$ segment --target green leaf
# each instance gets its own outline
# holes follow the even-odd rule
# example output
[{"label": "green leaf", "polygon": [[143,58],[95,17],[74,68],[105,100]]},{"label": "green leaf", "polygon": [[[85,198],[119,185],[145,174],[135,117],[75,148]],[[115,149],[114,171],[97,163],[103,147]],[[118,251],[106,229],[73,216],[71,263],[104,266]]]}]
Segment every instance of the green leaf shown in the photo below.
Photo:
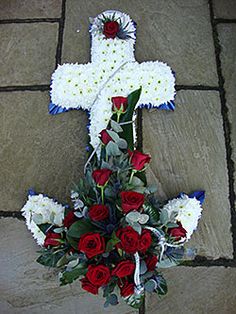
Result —
[{"label": "green leaf", "polygon": [[78,221],[77,221],[71,225],[67,234],[70,237],[76,238],[80,238],[83,234],[94,231],[95,228],[88,220],[82,219]]},{"label": "green leaf", "polygon": [[81,267],[75,268],[74,269],[70,271],[66,271],[62,273],[60,279],[61,285],[64,285],[72,283],[73,281],[77,279],[81,276],[85,275],[87,272],[87,267],[83,265],[83,267],[81,264]]},{"label": "green leaf", "polygon": [[160,213],[160,220],[163,225],[166,225],[168,223],[169,219],[168,211],[164,209],[162,209]]},{"label": "green leaf", "polygon": [[[128,104],[126,112],[121,117],[120,122],[127,122],[132,121],[133,116],[135,108],[136,105],[140,97],[141,92],[141,88],[137,90],[128,95]],[[132,123],[128,123],[130,124],[122,125],[123,132],[119,135],[127,141],[129,150],[133,150],[134,148],[133,129],[133,125]]]},{"label": "green leaf", "polygon": [[165,295],[168,291],[168,289],[166,281],[164,277],[160,274],[159,273],[156,277],[155,275],[155,280],[157,284],[157,285],[156,289],[159,295]]},{"label": "green leaf", "polygon": [[114,141],[115,142],[117,143],[118,142],[120,138],[118,134],[115,132],[111,130],[107,130],[107,132],[109,135]]},{"label": "green leaf", "polygon": [[140,294],[140,295],[133,294],[133,295],[123,298],[126,303],[130,306],[136,309],[139,309],[143,303],[144,299],[144,294]]},{"label": "green leaf", "polygon": [[103,297],[107,297],[108,295],[112,293],[116,285],[116,281],[110,281],[108,285],[106,285],[103,289]]},{"label": "green leaf", "polygon": [[121,149],[127,149],[128,145],[126,141],[126,140],[120,138],[117,142],[118,147]]},{"label": "green leaf", "polygon": [[107,297],[107,301],[112,305],[113,305],[113,306],[118,304],[118,299],[117,295],[113,293],[112,295],[111,293],[111,295]]},{"label": "green leaf", "polygon": [[115,245],[120,242],[120,239],[116,237],[116,235],[114,231],[113,231],[111,239],[107,242],[106,247],[106,252],[108,252],[112,251]]},{"label": "green leaf", "polygon": [[45,233],[49,230],[48,229],[53,225],[47,223],[43,224],[37,225],[41,231],[45,234],[47,234]]},{"label": "green leaf", "polygon": [[57,264],[58,262],[62,257],[65,253],[61,251],[55,254],[53,251],[45,250],[42,255],[38,257],[37,262],[45,266],[52,267],[57,267]]},{"label": "green leaf", "polygon": [[73,248],[77,250],[78,248],[78,239],[77,241],[71,237],[67,234],[66,237],[68,242]]},{"label": "green leaf", "polygon": [[150,204],[145,204],[144,207],[144,212],[149,215],[149,223],[154,224],[154,225],[158,223],[159,219],[159,213],[157,209],[155,208]]}]

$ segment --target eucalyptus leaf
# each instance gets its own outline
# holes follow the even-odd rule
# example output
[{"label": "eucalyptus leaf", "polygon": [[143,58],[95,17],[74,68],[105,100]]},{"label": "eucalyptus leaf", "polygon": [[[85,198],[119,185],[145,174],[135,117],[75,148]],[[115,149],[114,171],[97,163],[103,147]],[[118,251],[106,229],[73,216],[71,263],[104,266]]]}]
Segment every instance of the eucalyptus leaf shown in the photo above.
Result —
[{"label": "eucalyptus leaf", "polygon": [[151,185],[150,185],[147,187],[146,188],[150,194],[152,194],[156,192],[157,192],[157,186],[153,184]]},{"label": "eucalyptus leaf", "polygon": [[137,211],[132,211],[128,213],[125,218],[127,222],[134,223],[134,222],[138,222],[140,217],[140,213]]},{"label": "eucalyptus leaf", "polygon": [[126,303],[130,306],[136,309],[139,309],[141,306],[144,300],[144,294],[133,294],[133,295],[123,298]]},{"label": "eucalyptus leaf", "polygon": [[107,132],[111,138],[112,138],[114,142],[118,143],[119,139],[120,139],[119,135],[115,132],[111,130],[107,130]]},{"label": "eucalyptus leaf", "polygon": [[77,266],[79,262],[79,260],[77,259],[75,260],[73,260],[68,263],[67,266],[73,268]]},{"label": "eucalyptus leaf", "polygon": [[126,141],[123,139],[119,139],[117,142],[118,147],[121,149],[127,149],[128,145]]},{"label": "eucalyptus leaf", "polygon": [[147,268],[146,264],[144,260],[142,260],[140,264],[140,274],[142,275],[146,273],[147,272]]},{"label": "eucalyptus leaf", "polygon": [[111,127],[114,131],[118,133],[123,131],[122,127],[117,122],[113,120],[111,120]]},{"label": "eucalyptus leaf", "polygon": [[166,225],[168,223],[169,219],[168,211],[164,209],[162,209],[160,213],[160,220],[163,225]]},{"label": "eucalyptus leaf", "polygon": [[113,306],[118,304],[118,298],[116,294],[112,294],[108,297],[107,298],[107,302],[108,300],[110,304],[113,305]]},{"label": "eucalyptus leaf", "polygon": [[145,214],[140,214],[140,216],[138,220],[139,223],[142,224],[146,224],[147,223],[149,219],[149,215]]},{"label": "eucalyptus leaf", "polygon": [[62,233],[64,230],[64,228],[62,227],[58,228],[55,228],[53,231],[53,232],[58,233]]},{"label": "eucalyptus leaf", "polygon": [[141,235],[142,231],[142,227],[141,226],[138,222],[133,222],[135,223],[130,224],[133,229]]},{"label": "eucalyptus leaf", "polygon": [[157,268],[161,268],[159,269],[165,268],[163,269],[173,267],[177,265],[176,261],[172,260],[171,261],[168,257],[167,259],[162,260],[157,263]]},{"label": "eucalyptus leaf", "polygon": [[35,224],[38,225],[42,224],[43,218],[42,214],[39,214],[35,213],[32,215],[32,219]]},{"label": "eucalyptus leaf", "polygon": [[155,292],[153,291],[157,288],[157,284],[155,280],[151,279],[145,283],[144,286],[145,291],[149,292],[150,293]]},{"label": "eucalyptus leaf", "polygon": [[133,176],[131,183],[132,185],[136,187],[136,186],[139,187],[143,187],[144,186],[144,182],[139,178],[137,176]]},{"label": "eucalyptus leaf", "polygon": [[82,213],[79,211],[75,211],[74,214],[77,218],[82,218],[83,217],[83,213]]},{"label": "eucalyptus leaf", "polygon": [[122,152],[120,150],[117,144],[112,141],[110,141],[106,146],[106,151],[108,156],[117,156],[121,155]]},{"label": "eucalyptus leaf", "polygon": [[67,271],[63,272],[60,278],[61,285],[64,285],[72,283],[73,281],[77,279],[81,276],[85,275],[87,272],[87,267],[83,264],[79,266],[81,267],[75,268],[71,271]]}]

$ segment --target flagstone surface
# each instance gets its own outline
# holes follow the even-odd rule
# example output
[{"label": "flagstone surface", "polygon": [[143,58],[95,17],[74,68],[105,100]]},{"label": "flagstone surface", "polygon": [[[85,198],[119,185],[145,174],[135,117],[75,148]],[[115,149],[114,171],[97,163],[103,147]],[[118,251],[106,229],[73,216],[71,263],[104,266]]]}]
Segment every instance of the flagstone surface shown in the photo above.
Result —
[{"label": "flagstone surface", "polygon": [[152,155],[152,160],[149,172],[149,182],[156,181],[159,197],[164,200],[169,198],[176,197],[180,191],[190,193],[196,190],[206,190],[206,201],[204,205],[203,215],[198,230],[194,235],[189,245],[197,249],[197,253],[211,258],[227,257],[228,258],[232,257],[232,238],[230,228],[230,208],[228,198],[228,181],[226,163],[225,143],[222,125],[221,109],[220,100],[218,92],[210,91],[179,91],[177,95],[176,102],[177,107],[175,112],[169,112],[154,110],[149,111],[145,110],[143,114],[144,150]]},{"label": "flagstone surface", "polygon": [[[231,127],[231,133],[233,154],[232,157],[236,164],[236,123],[235,125],[236,119],[236,90],[235,86],[236,78],[236,24],[219,24],[218,27],[219,36],[221,48],[221,54],[222,70],[224,78],[224,85],[226,93],[226,103],[229,110],[229,116]],[[235,183],[235,194],[236,192],[236,181]]]},{"label": "flagstone surface", "polygon": [[34,23],[26,24],[0,24],[0,36],[1,40],[0,51],[1,56],[0,61],[1,74],[0,79],[0,86],[49,84],[51,75],[55,67],[56,60],[55,59],[58,36],[58,25],[49,23]]},{"label": "flagstone surface", "polygon": [[0,222],[1,267],[0,268],[0,310],[1,314],[38,314],[42,313],[53,314],[63,314],[67,313],[74,314],[98,314],[107,313],[118,314],[122,313],[127,314],[133,314],[137,312],[123,303],[116,307],[112,307],[105,311],[103,307],[104,299],[87,293],[80,288],[80,283],[77,282],[69,286],[59,287],[59,283],[56,272],[51,269],[48,269],[36,263],[38,255],[36,252],[40,248],[35,243],[23,221],[19,221],[13,218],[2,218]]},{"label": "flagstone surface", "polygon": [[220,18],[224,18],[229,19],[236,18],[236,5],[235,0],[213,0],[214,14],[215,17]]},{"label": "flagstone surface", "polygon": [[[177,80],[177,84],[186,84],[193,85],[198,84],[217,85],[217,78],[212,35],[209,17],[209,11],[207,1],[203,0],[194,0],[187,2],[185,0],[173,1],[160,0],[160,1],[151,0],[147,2],[140,0],[122,0],[118,1],[114,0],[96,1],[97,0],[84,1],[68,0],[66,7],[66,15],[63,51],[63,62],[73,62],[84,63],[90,61],[90,40],[88,31],[89,25],[88,16],[93,17],[105,10],[110,9],[117,9],[127,13],[137,22],[137,36],[136,55],[138,61],[159,60],[168,63],[176,73]],[[79,28],[80,32],[76,32]]]},{"label": "flagstone surface", "polygon": [[146,294],[146,302],[147,306],[146,313],[151,314],[208,314],[214,313],[221,314],[234,314],[236,306],[235,292],[236,272],[236,268],[233,269],[221,267],[202,267],[194,268],[179,267],[166,270],[163,273],[168,283],[168,294],[165,296],[160,298],[156,295]]},{"label": "flagstone surface", "polygon": [[48,109],[49,97],[48,92],[15,92],[11,93],[0,93],[0,136],[1,140],[0,153],[1,172],[0,179],[0,210],[13,211],[19,211],[24,203],[28,188],[33,187],[39,192],[45,193],[63,202],[67,200],[70,194],[70,189],[82,174],[83,166],[85,162],[85,149],[87,137],[86,132],[86,117],[85,113],[77,114],[77,112],[70,112],[65,115],[52,116],[48,114]]},{"label": "flagstone surface", "polygon": [[25,0],[0,0],[0,19],[18,19],[27,18],[25,19],[32,18],[51,18],[60,17],[61,13],[61,0],[29,0],[31,1]]}]

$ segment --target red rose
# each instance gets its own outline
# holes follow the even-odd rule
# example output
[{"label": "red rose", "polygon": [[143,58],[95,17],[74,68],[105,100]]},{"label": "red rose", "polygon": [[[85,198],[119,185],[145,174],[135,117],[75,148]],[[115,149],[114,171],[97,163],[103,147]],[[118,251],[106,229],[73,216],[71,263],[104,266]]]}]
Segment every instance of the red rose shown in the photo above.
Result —
[{"label": "red rose", "polygon": [[130,275],[133,274],[133,273],[135,269],[135,264],[130,260],[124,260],[126,261],[121,261],[115,268],[112,273],[113,276],[118,276],[116,277],[122,278]]},{"label": "red rose", "polygon": [[55,233],[50,231],[46,233],[46,237],[44,241],[44,246],[46,247],[50,245],[51,246],[57,246],[61,244],[61,242],[57,240],[61,239],[61,234],[57,233]]},{"label": "red rose", "polygon": [[124,285],[120,285],[120,293],[122,297],[127,297],[133,294],[134,294],[134,283],[127,282],[129,281],[127,280],[122,284]]},{"label": "red rose", "polygon": [[98,293],[98,287],[94,285],[85,277],[86,278],[83,278],[80,280],[82,284],[82,289],[83,289],[93,294],[97,295]]},{"label": "red rose", "polygon": [[133,254],[136,252],[137,252],[139,244],[139,234],[130,226],[128,226],[117,230],[116,234],[120,241],[117,245],[117,247],[122,249],[127,253]]},{"label": "red rose", "polygon": [[100,134],[100,138],[103,144],[106,145],[111,141],[113,141],[113,140],[109,134],[108,133],[106,129],[102,130],[99,134]]},{"label": "red rose", "polygon": [[130,162],[135,170],[139,171],[143,169],[145,165],[146,164],[150,162],[151,158],[151,156],[147,154],[144,154],[136,150],[134,151],[129,153],[131,158],[130,157]]},{"label": "red rose", "polygon": [[111,277],[110,270],[107,266],[103,265],[89,265],[88,267],[88,271],[86,275],[87,279],[94,285],[98,287],[100,287],[107,284],[109,281]]},{"label": "red rose", "polygon": [[112,111],[114,112],[121,111],[123,113],[126,111],[128,103],[128,98],[126,97],[119,96],[115,97],[112,97]]},{"label": "red rose", "polygon": [[137,210],[143,205],[144,201],[144,195],[140,193],[132,191],[123,191],[120,193],[122,202],[121,206],[124,213],[126,214],[133,210]]},{"label": "red rose", "polygon": [[109,210],[107,206],[103,205],[101,205],[97,204],[90,207],[89,212],[89,216],[91,220],[98,221],[105,220],[109,215]]},{"label": "red rose", "polygon": [[148,271],[154,271],[157,263],[158,261],[158,257],[155,255],[150,256],[152,255],[148,256],[145,260],[145,261]]},{"label": "red rose", "polygon": [[105,249],[105,241],[103,237],[101,237],[99,233],[95,233],[91,232],[82,235],[79,241],[78,248],[78,250],[85,253],[88,258],[91,258],[99,254],[100,254],[104,253]]},{"label": "red rose", "polygon": [[108,182],[110,177],[112,173],[113,172],[109,169],[105,168],[102,169],[94,170],[92,174],[92,176],[97,185],[101,187],[105,186],[107,182]]},{"label": "red rose", "polygon": [[146,251],[150,246],[152,242],[151,232],[150,231],[145,229],[144,231],[143,229],[141,236],[140,234],[139,246],[139,250],[141,253],[145,253]]},{"label": "red rose", "polygon": [[175,241],[179,241],[182,238],[186,237],[187,232],[182,226],[180,222],[178,223],[179,227],[172,228],[168,229],[168,232],[171,237],[175,238]]},{"label": "red rose", "polygon": [[107,37],[105,38],[110,38],[114,39],[119,31],[119,29],[120,27],[118,22],[114,21],[111,21],[104,23],[103,34]]},{"label": "red rose", "polygon": [[75,216],[73,211],[70,211],[64,218],[63,225],[68,228],[77,220],[76,216]]}]

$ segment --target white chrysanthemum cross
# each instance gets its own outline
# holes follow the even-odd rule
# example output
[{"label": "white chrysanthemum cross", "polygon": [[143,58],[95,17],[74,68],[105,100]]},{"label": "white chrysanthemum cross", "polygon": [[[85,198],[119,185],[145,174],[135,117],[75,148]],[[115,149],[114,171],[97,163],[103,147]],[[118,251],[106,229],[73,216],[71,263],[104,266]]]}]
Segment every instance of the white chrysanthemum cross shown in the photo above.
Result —
[{"label": "white chrysanthemum cross", "polygon": [[[55,114],[67,111],[71,109],[82,109],[90,112],[90,141],[93,147],[97,147],[99,143],[99,132],[106,127],[112,114],[111,107],[111,97],[116,96],[126,96],[132,91],[142,86],[142,92],[137,107],[155,108],[170,110],[174,110],[175,87],[174,89],[175,78],[171,68],[162,62],[154,61],[139,63],[135,61],[134,50],[136,35],[136,25],[129,16],[118,11],[106,11],[92,19],[90,28],[91,38],[91,62],[86,64],[66,64],[59,66],[52,76],[51,91],[51,102],[49,108],[50,114]],[[108,18],[112,18],[112,16],[119,20],[120,25],[125,28],[125,32],[126,36],[111,38],[107,38],[100,30],[102,17]]]}]

